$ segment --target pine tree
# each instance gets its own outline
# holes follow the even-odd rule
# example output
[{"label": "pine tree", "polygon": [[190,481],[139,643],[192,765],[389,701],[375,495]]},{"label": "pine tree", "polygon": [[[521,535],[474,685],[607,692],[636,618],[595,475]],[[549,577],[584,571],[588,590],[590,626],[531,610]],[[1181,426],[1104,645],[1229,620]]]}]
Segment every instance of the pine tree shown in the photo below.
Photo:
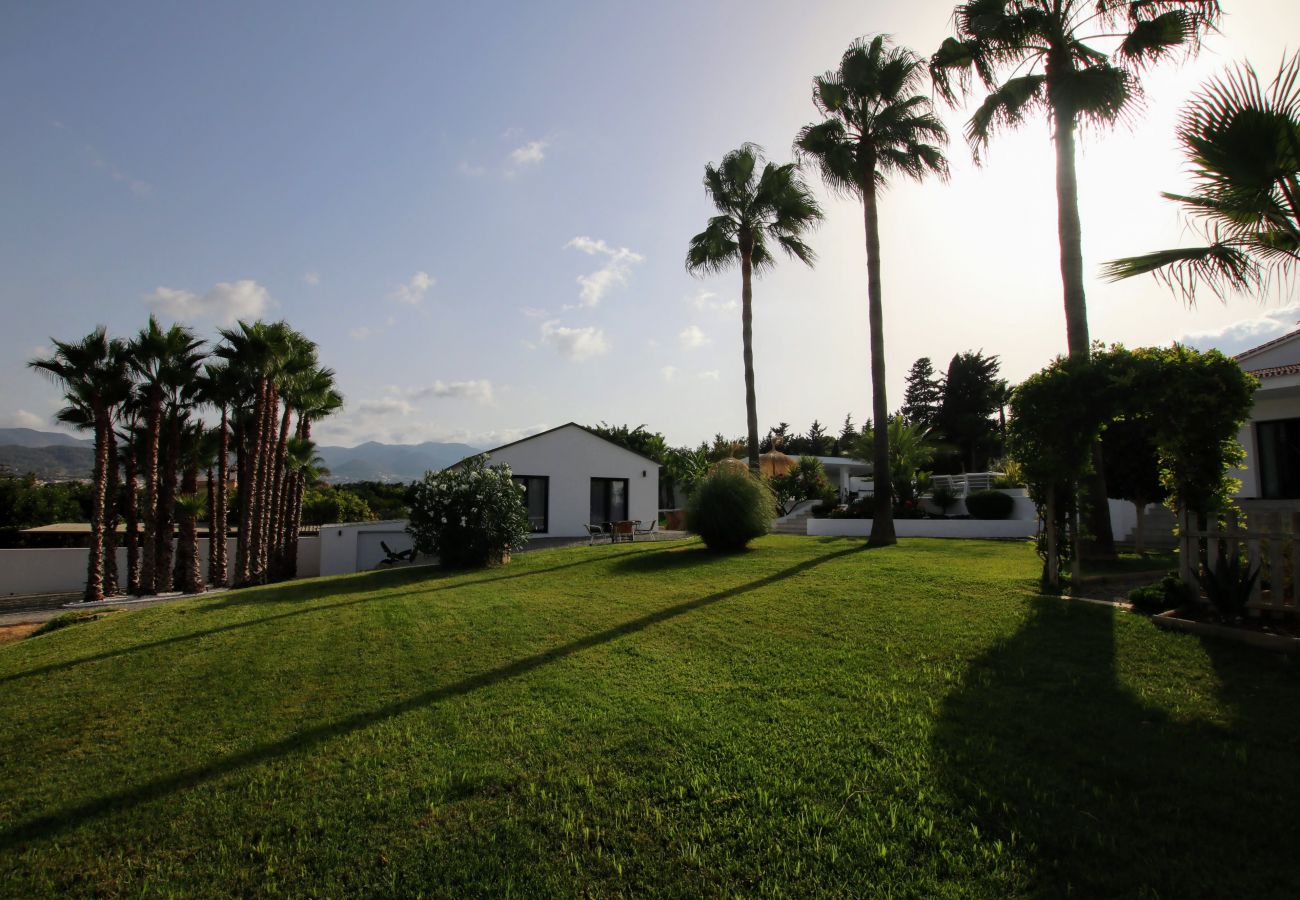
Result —
[{"label": "pine tree", "polygon": [[908,423],[929,428],[933,427],[943,399],[943,381],[935,375],[931,359],[923,356],[913,364],[906,378],[905,398],[900,413]]}]

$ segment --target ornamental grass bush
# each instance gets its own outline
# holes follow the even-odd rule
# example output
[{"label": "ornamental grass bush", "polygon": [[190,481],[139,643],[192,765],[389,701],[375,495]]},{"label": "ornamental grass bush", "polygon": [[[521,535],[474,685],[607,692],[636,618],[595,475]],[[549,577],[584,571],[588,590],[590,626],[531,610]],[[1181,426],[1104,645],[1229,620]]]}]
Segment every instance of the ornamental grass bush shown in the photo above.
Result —
[{"label": "ornamental grass bush", "polygon": [[745,548],[751,540],[768,533],[776,513],[776,505],[772,492],[764,483],[747,472],[720,469],[699,483],[687,506],[687,528],[701,537],[708,548],[715,552],[736,552]]},{"label": "ornamental grass bush", "polygon": [[522,501],[523,486],[513,482],[508,465],[487,466],[485,456],[475,456],[461,463],[456,469],[429,473],[413,488],[408,530],[417,553],[437,556],[443,568],[479,568],[509,560],[507,554],[526,545],[530,529],[527,513]]}]

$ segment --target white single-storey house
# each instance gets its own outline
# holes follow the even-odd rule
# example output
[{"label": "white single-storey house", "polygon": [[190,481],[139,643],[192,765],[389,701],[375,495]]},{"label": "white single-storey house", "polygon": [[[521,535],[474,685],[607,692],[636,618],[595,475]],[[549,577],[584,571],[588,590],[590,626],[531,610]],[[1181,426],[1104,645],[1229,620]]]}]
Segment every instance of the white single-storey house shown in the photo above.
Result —
[{"label": "white single-storey house", "polygon": [[[1300,500],[1300,329],[1236,355],[1235,359],[1244,370],[1254,375],[1260,382],[1249,419],[1239,436],[1247,456],[1245,469],[1233,473],[1242,483],[1238,499],[1261,502]],[[1276,504],[1291,507],[1294,503]]]},{"label": "white single-storey house", "polygon": [[659,463],[610,441],[573,422],[484,452],[490,465],[507,464],[515,480],[525,488],[524,498],[535,537],[579,537],[587,535],[584,525],[637,520],[648,526],[659,518]]},{"label": "white single-storey house", "polygon": [[871,463],[849,457],[829,456],[816,456],[822,464],[831,487],[836,487],[842,500],[851,494],[871,493],[874,488],[871,478],[872,470]]}]

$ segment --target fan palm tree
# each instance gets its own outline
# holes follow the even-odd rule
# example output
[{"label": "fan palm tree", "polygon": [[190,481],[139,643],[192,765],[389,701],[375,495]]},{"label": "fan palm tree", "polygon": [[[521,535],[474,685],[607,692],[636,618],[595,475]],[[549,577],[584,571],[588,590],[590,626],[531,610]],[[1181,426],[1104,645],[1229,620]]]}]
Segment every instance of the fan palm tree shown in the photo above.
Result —
[{"label": "fan palm tree", "polygon": [[816,259],[813,251],[804,241],[804,235],[818,224],[824,215],[794,164],[778,165],[764,161],[760,147],[747,143],[725,155],[717,166],[705,165],[704,188],[719,214],[710,219],[705,230],[691,238],[686,258],[686,269],[694,275],[716,274],[739,263],[742,282],[742,337],[746,401],[749,468],[756,475],[759,470],[759,444],[752,342],[752,278],[775,265],[775,248],[811,266]]},{"label": "fan palm tree", "polygon": [[1205,246],[1165,250],[1109,262],[1104,273],[1113,280],[1151,272],[1193,304],[1197,285],[1204,284],[1222,299],[1230,292],[1264,288],[1273,274],[1285,279],[1300,262],[1300,52],[1283,62],[1267,92],[1248,63],[1209,83],[1185,108],[1177,134],[1191,167],[1195,186],[1192,195],[1162,194],[1182,206],[1190,217],[1205,223]]},{"label": "fan palm tree", "polygon": [[159,567],[157,557],[163,538],[159,533],[160,518],[166,525],[166,554],[170,557],[170,495],[166,503],[160,503],[159,453],[165,424],[165,403],[170,386],[185,372],[196,366],[203,343],[187,328],[176,324],[164,331],[154,316],[150,316],[148,324],[128,346],[131,366],[138,379],[144,407],[145,433],[143,477],[144,483],[144,528],[140,583],[141,594],[157,593],[160,571],[166,573],[161,580],[165,583],[171,579],[169,565]]},{"label": "fan palm tree", "polygon": [[237,372],[225,363],[207,363],[199,383],[199,394],[201,401],[218,409],[220,417],[214,440],[216,445],[213,452],[216,469],[215,484],[210,474],[208,511],[210,544],[208,581],[214,585],[223,586],[227,583],[229,570],[226,537],[229,531],[228,508],[230,437],[230,416],[232,408],[240,403],[243,386]]},{"label": "fan palm tree", "polygon": [[[1090,344],[1084,285],[1075,152],[1076,133],[1080,124],[1103,126],[1116,122],[1132,110],[1141,90],[1135,74],[1145,66],[1177,52],[1195,52],[1201,37],[1220,17],[1220,3],[1210,0],[974,0],[957,7],[953,15],[957,35],[947,38],[929,61],[935,87],[951,103],[959,92],[969,94],[976,79],[990,92],[966,125],[966,135],[978,161],[996,130],[1021,125],[1030,114],[1044,112],[1054,126],[1060,260],[1069,355],[1088,356]],[[1098,48],[1098,40],[1114,46],[1110,54]]]},{"label": "fan palm tree", "polygon": [[[956,102],[957,89],[968,95],[976,79],[990,92],[966,125],[966,135],[978,160],[997,129],[1021,125],[1031,113],[1046,113],[1055,130],[1059,257],[1069,355],[1087,357],[1090,349],[1082,259],[1082,235],[1075,156],[1076,133],[1080,124],[1102,127],[1120,120],[1132,111],[1141,91],[1136,75],[1147,66],[1176,53],[1195,53],[1202,35],[1214,26],[1221,14],[1218,0],[973,0],[955,9],[956,36],[946,39],[929,63],[936,88],[950,102]],[[1094,549],[1105,556],[1115,553],[1099,442],[1093,450],[1093,470],[1085,485]],[[1098,42],[1111,48],[1104,53]]]},{"label": "fan palm tree", "polygon": [[67,343],[54,340],[55,351],[50,358],[31,360],[28,365],[52,378],[63,388],[70,407],[81,420],[89,422],[94,432],[94,469],[91,502],[91,537],[84,599],[89,602],[103,600],[105,595],[105,548],[106,508],[110,466],[116,466],[116,460],[111,458],[112,408],[125,398],[130,388],[127,367],[126,347],[120,340],[108,338],[105,328],[101,326],[79,341]]},{"label": "fan palm tree", "polygon": [[[814,79],[813,102],[826,120],[801,129],[795,144],[798,154],[816,162],[830,188],[859,196],[863,207],[867,259],[873,422],[888,422],[879,227],[878,194],[893,174],[919,180],[934,175],[946,179],[949,169],[942,149],[948,134],[925,96],[915,93],[924,75],[925,64],[912,50],[890,44],[883,36],[855,41],[844,54],[837,69]],[[875,491],[875,517],[869,542],[873,546],[895,544],[888,428],[875,428],[873,464]]]}]

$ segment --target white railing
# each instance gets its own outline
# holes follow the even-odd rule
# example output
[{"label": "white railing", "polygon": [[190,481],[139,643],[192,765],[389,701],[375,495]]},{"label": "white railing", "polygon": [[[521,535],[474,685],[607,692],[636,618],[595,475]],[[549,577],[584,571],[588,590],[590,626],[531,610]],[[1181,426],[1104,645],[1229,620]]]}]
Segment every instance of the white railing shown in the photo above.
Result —
[{"label": "white railing", "polygon": [[992,489],[996,480],[1004,476],[1002,472],[980,472],[955,475],[932,475],[932,488],[943,488],[950,491],[959,498],[964,497],[971,493],[982,490]]}]

